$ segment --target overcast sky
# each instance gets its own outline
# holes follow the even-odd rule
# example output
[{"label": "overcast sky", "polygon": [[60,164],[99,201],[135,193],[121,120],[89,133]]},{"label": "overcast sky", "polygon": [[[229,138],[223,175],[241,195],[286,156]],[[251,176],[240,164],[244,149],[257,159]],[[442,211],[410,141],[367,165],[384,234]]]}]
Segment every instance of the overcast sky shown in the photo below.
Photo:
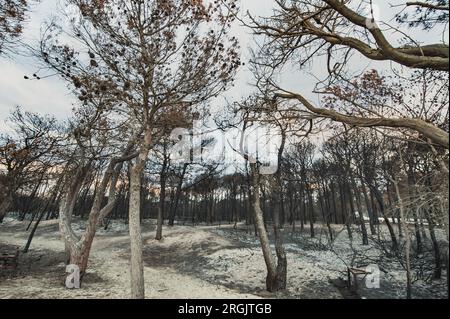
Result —
[{"label": "overcast sky", "polygon": [[[55,76],[38,81],[24,80],[24,74],[29,76],[37,71],[34,59],[15,56],[11,58],[0,57],[0,131],[6,131],[5,121],[11,110],[20,105],[26,110],[54,115],[59,119],[64,119],[69,116],[75,100],[66,87],[63,81]],[[59,0],[42,0],[39,4],[35,5],[26,26],[23,38],[26,43],[31,44],[36,43],[39,37],[41,24],[53,14],[56,14]],[[316,98],[309,93],[314,85],[314,77],[322,77],[325,71],[322,63],[315,63],[311,69],[301,73],[294,69],[283,74],[282,80],[284,87],[301,92],[313,99]],[[225,94],[227,98],[237,100],[246,95],[252,90],[251,83],[253,78],[245,66],[238,74],[235,87]],[[274,0],[241,0],[241,15],[248,11],[254,16],[267,16],[272,12]],[[252,46],[253,42],[250,31],[238,24],[233,30],[239,37],[242,50],[243,61],[248,62],[248,48]],[[388,5],[400,1],[392,0],[390,1],[375,1],[379,7],[376,13],[382,21],[392,21],[392,11]],[[375,62],[370,62],[366,59],[356,55],[353,62],[355,69],[374,68],[384,68],[385,65]],[[419,32],[413,37],[425,42],[440,41],[439,35]],[[211,103],[219,107],[224,103],[223,97]]]},{"label": "overcast sky", "polygon": [[[0,131],[7,129],[4,125],[9,114],[16,106],[20,106],[29,111],[51,114],[60,119],[65,119],[70,113],[75,101],[74,97],[70,93],[62,80],[56,77],[52,77],[37,81],[24,80],[24,74],[29,76],[37,71],[36,64],[33,59],[19,56],[15,56],[11,58],[0,57]],[[24,31],[23,40],[29,44],[35,44],[39,38],[41,24],[52,15],[57,14],[59,5],[56,3],[60,0],[44,0],[34,7]],[[260,15],[268,15],[271,11],[272,0],[245,0],[242,6],[242,12],[250,11]],[[247,83],[251,80],[251,74],[243,68],[239,73],[236,81],[236,85],[232,92],[227,93],[228,96],[242,95],[248,91],[248,87]],[[243,52],[244,61],[246,59],[246,53],[251,41],[251,36],[245,28],[237,26],[233,29],[239,37]]]}]

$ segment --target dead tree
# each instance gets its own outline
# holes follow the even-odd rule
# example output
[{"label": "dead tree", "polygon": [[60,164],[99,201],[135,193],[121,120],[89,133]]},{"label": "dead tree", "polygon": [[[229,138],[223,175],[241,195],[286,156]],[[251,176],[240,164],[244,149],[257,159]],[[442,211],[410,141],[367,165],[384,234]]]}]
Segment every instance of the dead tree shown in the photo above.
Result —
[{"label": "dead tree", "polygon": [[[41,57],[62,75],[64,79],[73,84],[82,101],[89,101],[95,98],[97,92],[108,92],[117,110],[127,110],[128,117],[122,123],[136,131],[143,130],[136,143],[137,155],[130,166],[129,206],[129,224],[131,243],[131,298],[144,298],[144,288],[142,246],[142,238],[140,226],[141,214],[141,186],[142,176],[150,151],[160,138],[164,121],[172,109],[189,108],[216,96],[229,85],[240,63],[237,38],[225,35],[238,9],[234,0],[223,1],[207,6],[200,2],[179,0],[162,2],[153,0],[99,1],[70,0],[81,11],[82,19],[74,23],[68,33],[81,44],[89,56],[87,65],[82,59],[78,59],[69,45],[42,45]],[[48,37],[44,34],[44,42],[52,41]]]},{"label": "dead tree", "polygon": [[[289,1],[277,1],[276,15],[259,19],[252,17],[249,26],[257,34],[267,38],[258,55],[258,64],[272,67],[275,72],[289,62],[298,63],[300,67],[318,57],[326,56],[329,84],[345,77],[345,72],[349,70],[352,64],[350,60],[351,53],[357,52],[369,60],[394,62],[412,69],[442,71],[448,75],[449,65],[449,51],[448,44],[432,44],[421,45],[409,36],[409,42],[401,47],[395,47],[387,37],[387,30],[394,30],[401,33],[406,33],[402,28],[396,29],[390,24],[375,20],[373,13],[374,1],[367,5],[368,13],[361,12],[364,6],[352,6],[353,1],[345,2],[334,0],[326,0],[319,3],[313,0]],[[418,117],[401,114],[394,116],[388,112],[371,112],[363,114],[330,108],[317,106],[306,98],[304,94],[283,89],[271,79],[271,84],[278,92],[273,95],[277,99],[289,99],[296,102],[314,115],[350,125],[364,127],[388,127],[392,129],[405,129],[409,132],[417,132],[424,136],[423,140],[430,139],[433,143],[449,149],[448,132],[437,122],[432,122],[422,116]],[[418,22],[414,28],[429,24],[448,25],[448,5],[437,6],[441,9],[431,9],[419,4],[405,3],[402,11],[408,10],[412,7],[417,7]],[[401,12],[397,16],[399,22],[409,22],[404,20]],[[344,95],[339,95],[339,99],[353,102]],[[354,105],[360,110],[364,110],[364,105]],[[316,89],[317,93],[324,93],[323,89]],[[323,88],[322,82],[317,85]]]}]

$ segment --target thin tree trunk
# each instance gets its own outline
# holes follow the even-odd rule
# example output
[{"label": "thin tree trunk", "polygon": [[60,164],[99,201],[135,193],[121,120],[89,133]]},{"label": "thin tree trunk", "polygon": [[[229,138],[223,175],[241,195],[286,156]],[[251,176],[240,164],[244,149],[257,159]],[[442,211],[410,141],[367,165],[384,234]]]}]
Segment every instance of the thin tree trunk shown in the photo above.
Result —
[{"label": "thin tree trunk", "polygon": [[[28,251],[35,233],[40,222],[44,216],[48,207],[52,205],[56,200],[59,189],[60,182],[62,181],[62,177],[61,177],[55,187],[51,198],[42,209],[37,220],[36,221],[28,237],[27,242],[23,250],[23,253],[27,253]],[[30,227],[31,223],[30,224],[28,227]]]},{"label": "thin tree trunk", "polygon": [[166,171],[168,163],[168,160],[164,152],[164,157],[162,166],[160,174],[160,194],[158,211],[157,220],[156,236],[155,237],[156,240],[161,240],[162,238],[162,228],[164,219],[165,211],[166,189]]},{"label": "thin tree trunk", "polygon": [[405,247],[405,255],[407,283],[407,299],[412,299],[412,286],[411,269],[410,258],[411,242],[405,218],[405,211],[403,202],[399,188],[398,184],[395,180],[394,183],[399,203],[399,208],[400,216],[403,227],[405,234],[405,238],[406,242]]},{"label": "thin tree trunk", "polygon": [[358,211],[360,226],[361,228],[363,245],[367,245],[369,244],[368,239],[368,235],[364,219],[362,207],[360,194],[358,192],[355,180],[353,176],[352,175],[351,180],[352,185],[356,198],[356,203]]},{"label": "thin tree trunk", "polygon": [[369,225],[371,233],[372,236],[376,234],[376,230],[374,224],[375,226],[374,216],[371,204],[369,200],[369,199],[365,185],[363,180],[361,178],[361,189],[363,194],[367,212],[369,217]]},{"label": "thin tree trunk", "polygon": [[431,239],[433,248],[435,265],[434,270],[433,278],[436,279],[440,279],[442,274],[442,267],[441,254],[439,245],[435,232],[435,222],[432,213],[431,213],[426,210],[425,209],[425,214],[428,221],[430,237]]},{"label": "thin tree trunk", "polygon": [[343,222],[345,225],[347,230],[348,236],[350,241],[353,241],[353,237],[348,210],[347,207],[345,195],[346,193],[342,184],[340,184],[340,197],[342,213]]},{"label": "thin tree trunk", "polygon": [[189,164],[185,164],[184,163],[182,172],[180,177],[178,181],[177,188],[175,194],[174,203],[170,211],[169,219],[168,223],[169,227],[174,225],[175,218],[179,204],[182,187],[185,174],[186,174],[187,168]]},{"label": "thin tree trunk", "polygon": [[389,231],[392,242],[392,246],[394,251],[398,250],[399,246],[398,247],[398,242],[396,237],[395,232],[387,216],[386,217],[385,209],[383,201],[382,196],[376,186],[372,187],[376,199],[379,205],[381,213],[383,217],[387,227]]},{"label": "thin tree trunk", "polygon": [[277,266],[275,258],[271,252],[269,239],[267,233],[264,223],[263,211],[261,209],[260,202],[259,179],[258,165],[255,163],[250,163],[252,179],[252,185],[254,216],[255,224],[260,241],[263,254],[267,269],[266,284],[266,289],[270,292],[286,289],[286,263],[285,256],[283,257],[284,252],[278,231],[278,229],[276,230],[277,234],[275,235],[278,239],[276,244],[277,256],[280,258]]},{"label": "thin tree trunk", "polygon": [[310,233],[310,237],[313,238],[315,237],[314,221],[315,217],[314,206],[313,200],[312,193],[309,186],[307,188],[307,192],[309,207],[309,215]]}]

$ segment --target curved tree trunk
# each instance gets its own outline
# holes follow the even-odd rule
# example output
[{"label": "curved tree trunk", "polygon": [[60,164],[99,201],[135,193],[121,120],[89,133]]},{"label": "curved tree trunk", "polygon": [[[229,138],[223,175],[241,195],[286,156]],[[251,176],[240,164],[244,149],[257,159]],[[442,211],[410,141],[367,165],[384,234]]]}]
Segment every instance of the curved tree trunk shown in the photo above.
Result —
[{"label": "curved tree trunk", "polygon": [[250,163],[251,173],[252,177],[253,209],[255,225],[260,241],[263,254],[267,269],[266,284],[266,289],[270,292],[282,290],[286,289],[286,271],[287,269],[285,256],[282,241],[278,231],[278,227],[275,225],[276,250],[278,259],[278,265],[276,262],[275,258],[271,252],[269,239],[267,233],[264,223],[263,213],[260,204],[259,178],[258,165],[255,163]]},{"label": "curved tree trunk", "polygon": [[[71,218],[81,186],[88,172],[91,168],[91,163],[89,162],[85,165],[77,170],[62,199],[60,204],[59,221],[60,231],[64,240],[67,254],[67,262],[78,266],[80,271],[80,278],[81,280],[86,272],[91,249],[97,228],[102,221],[113,209],[116,203],[116,186],[118,181],[118,177],[122,168],[122,163],[118,164],[118,160],[112,159],[103,176],[102,180],[95,196],[93,204],[90,211],[86,229],[80,239],[72,229]],[[108,184],[110,185],[109,190],[108,201],[106,205],[102,207],[103,202]],[[36,224],[34,230],[38,226]]]},{"label": "curved tree trunk", "polygon": [[382,196],[380,192],[376,186],[372,187],[375,197],[379,205],[381,213],[388,229],[391,239],[392,243],[392,247],[394,251],[398,251],[399,247],[395,232],[389,220],[387,214],[386,216],[385,208]]}]

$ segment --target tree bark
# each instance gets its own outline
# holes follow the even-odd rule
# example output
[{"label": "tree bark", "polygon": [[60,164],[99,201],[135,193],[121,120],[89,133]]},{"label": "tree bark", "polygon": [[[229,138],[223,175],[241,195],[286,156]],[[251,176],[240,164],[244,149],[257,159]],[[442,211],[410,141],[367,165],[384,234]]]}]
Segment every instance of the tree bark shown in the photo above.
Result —
[{"label": "tree bark", "polygon": [[368,239],[368,235],[366,227],[362,209],[361,198],[359,192],[358,192],[355,180],[353,176],[349,177],[351,178],[352,187],[355,193],[356,199],[356,203],[359,215],[358,217],[360,224],[362,235],[362,237],[363,245],[367,245],[369,244]]},{"label": "tree bark", "polygon": [[405,247],[405,256],[407,283],[407,299],[412,299],[412,286],[411,267],[410,258],[411,242],[407,225],[405,218],[406,217],[404,205],[398,185],[398,184],[395,180],[394,183],[399,203],[399,210],[401,221],[402,222],[405,234],[405,238],[406,242]]},{"label": "tree bark", "polygon": [[[66,251],[68,255],[68,263],[77,265],[80,270],[80,275],[82,279],[87,268],[90,252],[97,227],[106,216],[111,212],[115,205],[116,201],[116,187],[122,164],[117,164],[116,160],[112,159],[104,174],[90,211],[86,229],[80,239],[74,232],[71,225],[71,218],[77,200],[77,196],[79,192],[87,173],[91,168],[91,162],[77,169],[72,181],[68,186],[66,193],[63,197],[60,207],[59,221],[60,231],[63,237],[66,247]],[[102,204],[108,184],[110,184],[108,201],[106,205],[102,207]]]},{"label": "tree bark", "polygon": [[174,225],[175,218],[179,204],[182,188],[184,177],[186,173],[187,168],[189,164],[188,165],[187,163],[183,165],[183,169],[180,177],[178,181],[177,187],[174,200],[174,203],[170,211],[169,219],[168,223],[169,227]]},{"label": "tree bark", "polygon": [[449,134],[444,130],[419,118],[386,118],[382,117],[378,118],[361,117],[342,114],[330,109],[320,108],[316,107],[305,98],[302,95],[289,92],[290,93],[278,93],[274,96],[277,97],[291,99],[296,99],[311,112],[321,117],[328,118],[334,121],[361,127],[390,127],[397,128],[395,127],[405,128],[416,131],[422,134],[433,142],[449,150]]},{"label": "tree bark", "polygon": [[425,210],[425,215],[428,221],[430,236],[432,242],[434,257],[435,264],[433,276],[434,279],[440,279],[442,274],[442,267],[441,254],[438,240],[437,240],[435,232],[435,220],[433,214],[431,213],[426,209]]},{"label": "tree bark", "polygon": [[[282,242],[278,239],[276,245],[277,255],[279,258],[277,266],[275,258],[271,252],[269,239],[267,233],[264,223],[263,213],[260,204],[259,178],[258,165],[255,163],[250,163],[250,167],[252,178],[253,210],[255,224],[260,241],[263,254],[267,269],[266,284],[266,289],[270,292],[282,290],[286,288],[286,270],[287,270],[285,258],[283,259],[284,252]],[[275,236],[280,239],[278,232]]]},{"label": "tree bark", "polygon": [[392,243],[392,247],[394,251],[397,251],[399,247],[395,232],[385,212],[385,209],[383,200],[382,196],[380,192],[376,186],[372,186],[374,187],[371,187],[374,193],[376,199],[379,205],[381,213],[388,229],[391,239]]},{"label": "tree bark", "polygon": [[155,239],[159,241],[160,240],[162,239],[162,228],[164,219],[165,211],[166,189],[166,171],[168,164],[168,159],[166,155],[166,146],[164,146],[163,161],[161,170],[160,175],[160,190],[159,203],[157,219],[157,223],[156,234]]},{"label": "tree bark", "polygon": [[131,286],[131,299],[145,299],[145,293],[144,279],[143,258],[142,253],[143,247],[140,220],[140,208],[141,200],[140,196],[141,192],[141,177],[147,154],[140,153],[144,155],[138,159],[136,164],[131,168],[130,177],[130,188],[129,211],[129,227],[131,251],[130,264]]}]

